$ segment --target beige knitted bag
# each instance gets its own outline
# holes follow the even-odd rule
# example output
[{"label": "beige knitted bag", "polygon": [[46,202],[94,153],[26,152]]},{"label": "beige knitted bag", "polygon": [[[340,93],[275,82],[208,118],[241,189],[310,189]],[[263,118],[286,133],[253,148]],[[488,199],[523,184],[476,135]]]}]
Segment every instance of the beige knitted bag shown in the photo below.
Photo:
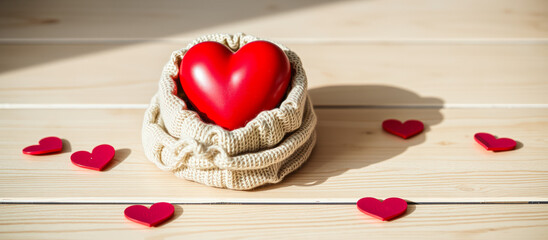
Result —
[{"label": "beige knitted bag", "polygon": [[240,190],[251,189],[269,183],[279,183],[286,175],[295,170],[307,160],[315,144],[316,139],[315,128],[317,119],[307,92],[307,79],[299,57],[292,51],[281,45],[277,44],[286,54],[291,64],[293,74],[287,96],[278,108],[262,112],[242,128],[229,131],[219,126],[203,122],[195,111],[189,110],[187,104],[181,99],[186,99],[183,91],[178,90],[178,70],[182,57],[192,46],[205,41],[217,41],[236,51],[245,44],[259,39],[255,37],[243,34],[230,35],[224,34],[215,34],[198,38],[185,48],[173,52],[170,59],[163,69],[158,90],[145,113],[142,134],[143,147],[147,158],[163,170],[173,172],[176,176],[211,186]]}]

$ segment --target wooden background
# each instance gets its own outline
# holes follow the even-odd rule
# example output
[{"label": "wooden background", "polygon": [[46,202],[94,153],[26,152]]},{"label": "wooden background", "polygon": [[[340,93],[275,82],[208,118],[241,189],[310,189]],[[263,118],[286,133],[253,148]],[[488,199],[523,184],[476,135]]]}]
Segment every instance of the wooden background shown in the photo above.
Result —
[{"label": "wooden background", "polygon": [[[307,0],[256,1],[248,0],[212,1],[191,0],[187,1],[73,1],[67,0],[31,1],[0,1],[0,198],[0,239],[135,239],[220,238],[359,239],[365,237],[396,239],[544,239],[548,231],[548,0],[373,0],[355,1]],[[157,168],[144,157],[140,137],[144,109],[157,88],[160,72],[172,51],[184,47],[195,37],[216,32],[230,33],[243,32],[283,43],[301,56],[309,79],[309,89],[318,117],[318,142],[312,156],[304,166],[281,183],[249,191],[236,191],[212,188],[177,178]],[[125,220],[123,210],[131,204],[151,204],[160,201],[176,203],[176,217],[161,227],[150,229]],[[382,199],[395,196],[405,199],[410,203],[406,216],[389,222],[380,222],[359,212],[354,204],[358,199],[368,196]],[[89,150],[104,142],[116,147],[116,158],[103,173],[78,168],[70,163],[70,153],[80,150]],[[423,120],[427,127],[425,133],[404,141],[381,130],[381,122],[389,118]],[[511,137],[518,141],[517,151],[493,153],[486,151],[472,140],[475,132],[489,132],[501,137]],[[26,156],[20,150],[51,134],[65,139],[64,153],[48,156]]]}]

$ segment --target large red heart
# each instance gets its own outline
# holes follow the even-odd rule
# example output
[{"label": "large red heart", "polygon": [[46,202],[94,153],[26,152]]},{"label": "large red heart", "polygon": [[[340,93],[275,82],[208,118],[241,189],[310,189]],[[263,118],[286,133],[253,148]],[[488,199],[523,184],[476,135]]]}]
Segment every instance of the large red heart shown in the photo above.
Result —
[{"label": "large red heart", "polygon": [[385,120],[382,124],[383,129],[388,132],[406,139],[415,135],[418,134],[424,130],[424,125],[421,121],[415,120],[409,120],[402,124],[400,121],[393,119],[388,119],[390,120]]},{"label": "large red heart", "polygon": [[386,199],[382,202],[376,198],[366,197],[358,200],[357,205],[358,209],[364,213],[371,216],[381,220],[386,221],[392,219],[405,213],[407,209],[407,203],[405,200],[398,198],[390,198]]},{"label": "large red heart", "polygon": [[174,207],[172,204],[165,202],[160,202],[152,205],[150,209],[142,205],[133,205],[125,209],[124,214],[126,218],[132,221],[145,225],[149,227],[155,226],[165,221],[174,215]]},{"label": "large red heart", "polygon": [[34,145],[26,147],[21,151],[25,154],[34,155],[38,155],[51,153],[58,152],[62,151],[63,145],[62,141],[60,138],[56,137],[47,137],[45,138],[44,138],[39,141],[39,145]]},{"label": "large red heart", "polygon": [[513,139],[507,138],[500,138],[498,139],[492,135],[488,133],[476,133],[474,136],[475,140],[481,145],[488,150],[495,151],[501,151],[512,150],[516,147],[516,143]]},{"label": "large red heart", "polygon": [[115,150],[112,146],[105,144],[96,147],[92,150],[92,154],[86,151],[80,151],[76,152],[71,155],[71,159],[72,163],[80,167],[100,171],[112,160],[115,154]]},{"label": "large red heart", "polygon": [[204,121],[212,122],[228,130],[233,130],[244,126],[248,122],[257,116],[261,111],[274,109],[281,101],[285,94],[291,78],[291,68],[288,58],[280,48],[270,42],[262,41],[254,41],[243,46],[235,53],[222,44],[215,42],[204,42],[196,45],[189,49],[181,61],[179,76],[182,88],[191,104],[200,115]]}]

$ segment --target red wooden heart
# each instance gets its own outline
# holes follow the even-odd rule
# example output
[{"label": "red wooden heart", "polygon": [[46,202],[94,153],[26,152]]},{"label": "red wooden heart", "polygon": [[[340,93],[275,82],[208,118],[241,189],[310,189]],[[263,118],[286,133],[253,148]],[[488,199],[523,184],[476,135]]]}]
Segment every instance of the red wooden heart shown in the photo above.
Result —
[{"label": "red wooden heart", "polygon": [[97,146],[93,149],[92,153],[85,151],[80,151],[76,152],[71,155],[71,159],[72,163],[80,167],[100,171],[112,160],[115,154],[115,150],[112,146],[105,144]]},{"label": "red wooden heart", "polygon": [[407,209],[407,203],[405,200],[398,198],[389,198],[381,202],[381,201],[375,198],[368,197],[360,199],[357,203],[357,206],[360,211],[366,214],[381,220],[386,221],[392,219],[401,215],[405,213]]},{"label": "red wooden heart", "polygon": [[34,155],[38,155],[51,153],[58,152],[62,151],[63,145],[62,141],[60,138],[56,137],[47,137],[45,138],[44,138],[39,141],[39,145],[34,145],[26,147],[21,151],[25,154]]},{"label": "red wooden heart", "polygon": [[474,136],[475,140],[482,146],[488,150],[495,151],[502,151],[511,150],[515,149],[516,145],[516,143],[513,139],[507,138],[500,138],[498,139],[492,135],[488,133],[476,133]]},{"label": "red wooden heart", "polygon": [[165,202],[160,202],[152,205],[150,209],[142,205],[133,205],[125,209],[124,214],[126,218],[130,220],[144,225],[149,227],[156,226],[161,223],[172,217],[174,213],[174,207],[172,204]]},{"label": "red wooden heart", "polygon": [[409,120],[402,124],[400,121],[393,119],[388,119],[390,120],[385,120],[382,124],[383,129],[388,132],[395,135],[399,136],[405,139],[409,138],[420,133],[424,130],[424,125],[421,121],[415,120]]},{"label": "red wooden heart", "polygon": [[291,68],[288,58],[280,48],[270,42],[262,41],[257,41],[246,44],[235,53],[228,48],[218,42],[204,42],[196,45],[189,49],[181,61],[179,77],[182,88],[191,104],[200,115],[204,121],[212,122],[228,130],[233,130],[244,126],[248,122],[257,116],[261,111],[273,109],[282,101],[291,78]]}]

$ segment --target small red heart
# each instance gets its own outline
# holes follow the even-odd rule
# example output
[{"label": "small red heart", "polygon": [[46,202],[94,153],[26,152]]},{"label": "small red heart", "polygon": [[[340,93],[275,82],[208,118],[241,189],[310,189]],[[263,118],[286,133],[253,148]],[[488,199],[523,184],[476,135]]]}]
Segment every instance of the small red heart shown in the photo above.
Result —
[{"label": "small red heart", "polygon": [[283,51],[277,45],[264,41],[254,41],[243,46],[235,53],[222,44],[215,42],[204,42],[196,45],[187,51],[181,62],[179,76],[181,85],[190,103],[199,114],[203,120],[214,123],[228,130],[233,130],[241,127],[254,118],[262,111],[273,109],[282,101],[291,79],[291,69],[289,60]]},{"label": "small red heart", "polygon": [[124,214],[126,218],[130,220],[149,227],[156,226],[161,223],[172,217],[174,213],[174,207],[172,204],[165,202],[160,202],[152,205],[150,209],[142,205],[134,205],[130,206],[125,209]]},{"label": "small red heart", "polygon": [[395,135],[399,136],[405,139],[409,138],[420,133],[424,130],[424,125],[421,121],[415,120],[409,120],[402,124],[399,120],[391,119],[387,120],[385,120],[382,124],[383,129],[388,132]]},{"label": "small red heart", "polygon": [[508,138],[500,138],[498,139],[494,136],[488,133],[476,133],[474,136],[475,140],[482,146],[488,150],[495,151],[502,151],[511,150],[515,149],[516,145],[516,144],[515,140]]},{"label": "small red heart", "polygon": [[76,152],[71,155],[71,159],[72,163],[80,167],[100,171],[112,160],[115,154],[115,150],[112,146],[105,144],[97,146],[93,149],[92,153],[85,151],[80,151]]},{"label": "small red heart", "polygon": [[62,141],[60,138],[56,137],[48,137],[44,138],[39,141],[39,145],[35,145],[29,146],[23,149],[22,151],[24,154],[33,155],[38,155],[51,153],[58,152],[62,151],[63,145]]},{"label": "small red heart", "polygon": [[375,198],[367,197],[358,200],[357,205],[358,209],[362,212],[375,218],[385,221],[392,219],[401,215],[405,213],[407,209],[407,203],[405,200],[398,198],[389,198],[381,202],[381,201]]}]

